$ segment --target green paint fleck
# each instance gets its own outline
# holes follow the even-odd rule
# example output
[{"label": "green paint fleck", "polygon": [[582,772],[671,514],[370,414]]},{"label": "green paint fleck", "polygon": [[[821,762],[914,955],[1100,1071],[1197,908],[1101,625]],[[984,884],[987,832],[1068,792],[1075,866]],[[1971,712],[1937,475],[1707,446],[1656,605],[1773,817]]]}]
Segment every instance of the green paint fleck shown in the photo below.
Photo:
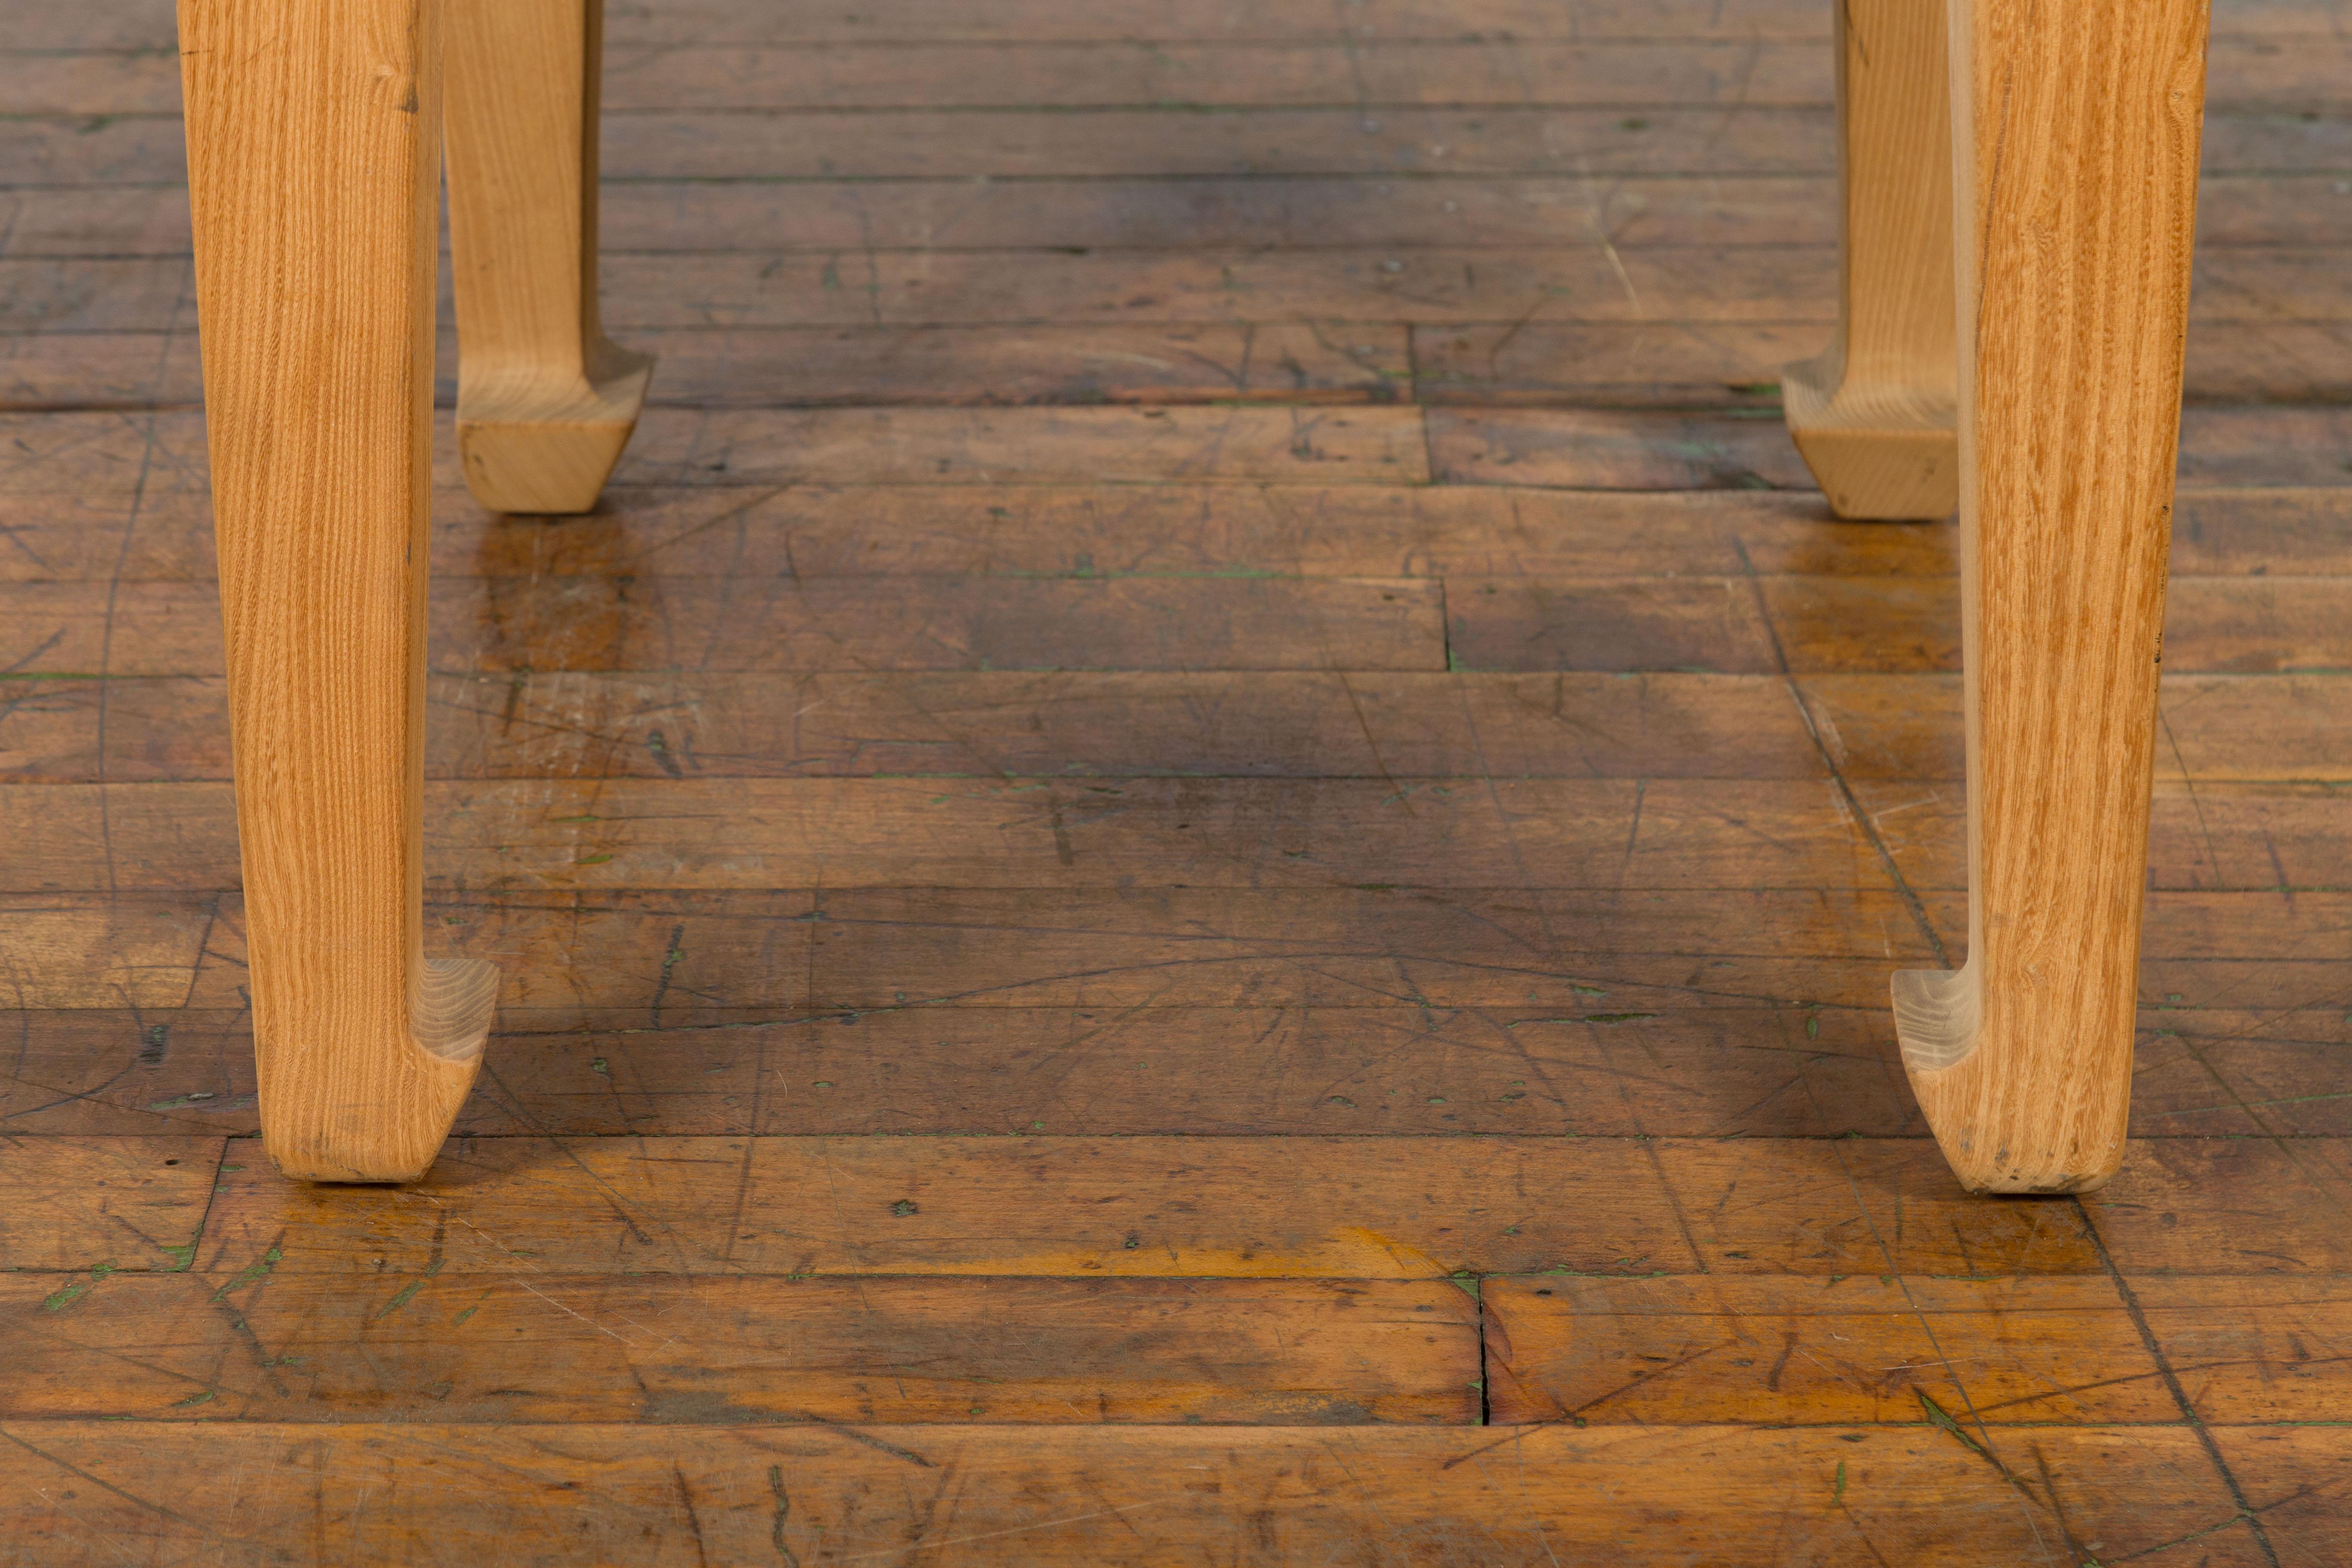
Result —
[{"label": "green paint fleck", "polygon": [[1842,1500],[1846,1488],[1847,1475],[1846,1463],[1840,1459],[1836,1468],[1833,1489],[1833,1500]]},{"label": "green paint fleck", "polygon": [[411,1282],[396,1293],[373,1321],[380,1321],[407,1304],[421,1290],[424,1280],[418,1279]]},{"label": "green paint fleck", "polygon": [[593,1059],[590,1065],[593,1071],[609,1077],[610,1071],[607,1058],[601,1057]]},{"label": "green paint fleck", "polygon": [[212,1300],[217,1302],[233,1291],[266,1278],[282,1258],[282,1250],[273,1247],[265,1253],[262,1258],[251,1264],[216,1291]]},{"label": "green paint fleck", "polygon": [[204,1390],[174,1404],[172,1408],[181,1408],[202,1405],[215,1397],[213,1390]]},{"label": "green paint fleck", "polygon": [[[89,1289],[89,1284],[77,1284],[53,1295],[45,1301],[45,1307],[50,1310],[59,1310],[72,1302]],[[111,1259],[91,1268],[90,1283],[101,1281],[109,1275],[119,1270]]]},{"label": "green paint fleck", "polygon": [[609,854],[581,858],[573,863],[578,866],[588,866],[607,863],[614,858]]},{"label": "green paint fleck", "polygon": [[1959,1440],[1973,1452],[1984,1453],[1979,1445],[1966,1433],[1956,1419],[1935,1402],[1925,1390],[1917,1390],[1917,1397],[1928,1420]]}]

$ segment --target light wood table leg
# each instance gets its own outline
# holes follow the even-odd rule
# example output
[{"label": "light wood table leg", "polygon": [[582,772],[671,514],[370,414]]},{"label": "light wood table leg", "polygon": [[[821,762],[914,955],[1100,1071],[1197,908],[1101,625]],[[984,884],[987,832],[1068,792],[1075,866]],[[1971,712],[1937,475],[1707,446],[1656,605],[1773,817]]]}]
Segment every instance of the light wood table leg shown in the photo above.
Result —
[{"label": "light wood table leg", "polygon": [[654,361],[611,344],[603,334],[596,297],[597,166],[603,0],[450,0],[448,160],[453,261],[459,333],[458,444],[467,486],[483,506],[512,513],[569,513],[589,510],[628,439],[646,396]]},{"label": "light wood table leg", "polygon": [[1961,972],[1898,973],[1894,1002],[1907,1068],[1927,1120],[1965,1185],[2007,1193],[2084,1191],[2102,1184],[2120,1164],[2127,1113],[2158,672],[2201,117],[2206,19],[2205,0],[2088,0],[2059,8],[2023,0],[1951,0],[1959,238],[1961,513],[1970,902],[1969,958]]},{"label": "light wood table leg", "polygon": [[1835,5],[1842,241],[1839,325],[1831,348],[1821,357],[1785,367],[1782,386],[1787,421],[1795,443],[1837,515],[1853,519],[1941,519],[1954,510],[1958,490],[1949,89],[1943,0],[1842,0]]},{"label": "light wood table leg", "polygon": [[182,0],[179,10],[208,428],[222,589],[261,1119],[268,1150],[287,1174],[319,1181],[399,1182],[427,1169],[474,1080],[495,1005],[498,975],[490,964],[422,957],[420,812],[439,100],[438,0]]}]

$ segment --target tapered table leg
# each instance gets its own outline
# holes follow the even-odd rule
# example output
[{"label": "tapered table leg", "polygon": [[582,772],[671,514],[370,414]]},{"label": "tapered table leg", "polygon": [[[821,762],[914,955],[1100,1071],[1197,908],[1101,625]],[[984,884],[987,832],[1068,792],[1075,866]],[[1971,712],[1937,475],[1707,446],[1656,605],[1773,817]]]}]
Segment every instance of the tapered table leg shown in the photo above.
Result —
[{"label": "tapered table leg", "polygon": [[421,949],[421,772],[440,37],[437,0],[182,0],[179,8],[207,416],[223,601],[261,1120],[267,1149],[287,1174],[319,1181],[386,1182],[417,1177],[430,1165],[475,1078],[495,1005],[497,972],[486,963],[425,961]]},{"label": "tapered table leg", "polygon": [[1831,348],[1819,358],[1785,367],[1782,384],[1787,422],[1801,453],[1839,517],[1885,520],[1944,518],[1958,504],[1950,119],[1943,0],[1843,0],[1835,6],[1840,152],[1841,272],[1838,328]]},{"label": "tapered table leg", "polygon": [[2161,636],[2200,140],[2206,25],[2205,0],[2084,0],[2060,8],[2026,0],[1950,0],[1958,226],[1961,505],[1970,906],[1969,962],[1958,973],[1898,973],[1894,998],[1906,1063],[1927,1118],[1964,1184],[2001,1192],[2078,1192],[2101,1184],[2120,1163],[2127,1112]]},{"label": "tapered table leg", "polygon": [[600,326],[596,276],[596,205],[602,0],[451,0],[447,120],[452,249],[459,331],[458,445],[467,482],[478,501],[494,510],[525,514],[589,510],[629,437],[646,396],[654,361],[607,342]]}]

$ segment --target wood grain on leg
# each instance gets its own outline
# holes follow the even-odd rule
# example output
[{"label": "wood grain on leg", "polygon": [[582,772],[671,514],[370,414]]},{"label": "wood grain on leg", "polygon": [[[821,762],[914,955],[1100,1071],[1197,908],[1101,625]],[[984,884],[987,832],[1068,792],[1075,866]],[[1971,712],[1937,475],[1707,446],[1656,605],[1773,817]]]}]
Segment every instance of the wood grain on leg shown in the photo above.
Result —
[{"label": "wood grain on leg", "polygon": [[1895,1011],[1910,1078],[1948,1158],[1970,1188],[2015,1192],[2083,1191],[2101,1184],[2119,1165],[2127,1110],[2158,673],[2200,130],[2206,21],[2204,0],[2102,0],[2054,13],[2019,0],[1951,0],[1961,321],[1963,605],[1971,897],[1969,963],[1958,973],[1906,972],[1895,977]]},{"label": "wood grain on leg", "polygon": [[1783,387],[1787,421],[1800,451],[1838,516],[1857,519],[1938,519],[1957,505],[1958,476],[1954,429],[1955,358],[1949,100],[1942,0],[1843,0],[1836,8],[1842,242],[1839,326],[1831,348],[1820,357],[1785,367]]},{"label": "wood grain on leg", "polygon": [[610,343],[600,327],[596,283],[597,170],[602,0],[451,0],[447,116],[452,252],[460,339],[458,439],[466,482],[486,508],[521,514],[578,512],[590,509],[633,431],[654,362]]},{"label": "wood grain on leg", "polygon": [[261,1115],[268,1149],[287,1174],[320,1181],[404,1181],[428,1167],[474,1079],[496,1000],[497,972],[485,962],[427,962],[421,952],[421,786],[439,41],[437,0],[184,0],[180,12],[190,171]]}]

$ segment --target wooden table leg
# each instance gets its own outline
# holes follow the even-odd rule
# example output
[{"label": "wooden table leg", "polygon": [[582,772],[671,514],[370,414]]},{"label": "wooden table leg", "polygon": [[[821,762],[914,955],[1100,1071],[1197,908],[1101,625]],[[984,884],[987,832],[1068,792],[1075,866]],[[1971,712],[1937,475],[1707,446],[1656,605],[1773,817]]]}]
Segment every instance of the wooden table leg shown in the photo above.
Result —
[{"label": "wooden table leg", "polygon": [[427,1169],[473,1082],[495,1005],[498,975],[488,963],[422,958],[420,802],[439,110],[438,0],[182,0],[179,9],[208,427],[225,624],[261,1120],[268,1150],[287,1174],[319,1181],[399,1182]]},{"label": "wooden table leg", "polygon": [[1839,325],[1831,348],[1819,358],[1785,367],[1782,384],[1787,422],[1801,453],[1838,516],[1857,519],[1941,519],[1958,504],[1950,119],[1943,0],[1841,0],[1835,12],[1840,151],[1842,247]]},{"label": "wooden table leg", "polygon": [[654,361],[611,344],[600,327],[596,283],[598,130],[603,0],[450,0],[448,160],[453,263],[460,341],[457,432],[463,471],[476,499],[493,510],[563,514],[589,510],[629,437],[646,395]]},{"label": "wooden table leg", "polygon": [[2120,1163],[2128,1103],[2158,684],[2200,141],[2206,26],[2205,0],[2090,0],[2057,8],[2025,0],[1951,0],[1959,235],[1961,513],[1970,899],[1969,960],[1958,973],[1898,973],[1894,1000],[1907,1069],[1929,1122],[1960,1179],[1973,1190],[2077,1192],[2099,1185]]}]

